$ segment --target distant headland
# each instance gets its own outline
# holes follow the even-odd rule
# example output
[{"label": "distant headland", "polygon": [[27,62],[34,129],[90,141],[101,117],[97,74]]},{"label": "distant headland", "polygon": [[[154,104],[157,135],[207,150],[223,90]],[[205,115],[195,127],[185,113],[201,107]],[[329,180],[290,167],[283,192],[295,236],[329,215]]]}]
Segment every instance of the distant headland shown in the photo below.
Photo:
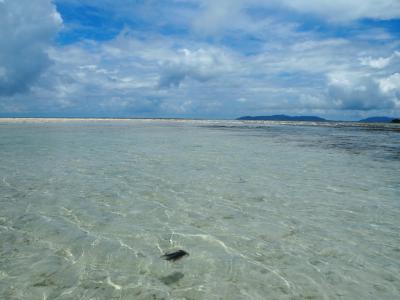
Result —
[{"label": "distant headland", "polygon": [[378,117],[371,117],[360,120],[359,122],[376,123],[389,123],[396,119],[394,118],[382,116]]},{"label": "distant headland", "polygon": [[[331,122],[335,121],[326,119],[316,116],[291,116],[282,114],[282,115],[259,116],[243,116],[236,119],[239,120],[251,120],[256,121],[260,120],[273,121],[294,121],[317,122]],[[377,116],[379,117],[371,117],[359,120],[355,122],[374,123],[400,123],[400,119],[391,117]]]}]

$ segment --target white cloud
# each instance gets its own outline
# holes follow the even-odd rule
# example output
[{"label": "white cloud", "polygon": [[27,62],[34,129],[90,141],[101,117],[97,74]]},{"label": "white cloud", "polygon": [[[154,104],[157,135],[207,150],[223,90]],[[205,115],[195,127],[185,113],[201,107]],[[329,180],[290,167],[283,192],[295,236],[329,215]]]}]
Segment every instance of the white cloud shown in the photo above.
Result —
[{"label": "white cloud", "polygon": [[393,57],[385,57],[387,58],[382,57],[375,59],[374,59],[371,57],[359,58],[362,65],[371,67],[372,68],[380,69],[384,68],[388,66],[392,58]]},{"label": "white cloud", "polygon": [[382,69],[388,67],[388,66],[399,58],[400,58],[400,52],[396,50],[393,54],[387,57],[383,57],[373,58],[370,56],[366,57],[362,57],[361,56],[360,61],[362,65],[377,69]]},{"label": "white cloud", "polygon": [[201,48],[193,51],[184,48],[177,51],[176,55],[167,60],[161,62],[162,70],[159,81],[159,87],[163,88],[167,87],[177,87],[187,78],[193,79],[202,82],[207,81],[230,70],[231,68],[232,62],[229,56],[221,50],[213,48],[205,49]]},{"label": "white cloud", "polygon": [[400,18],[400,1],[396,0],[338,0],[334,1],[326,0],[283,0],[284,5],[294,10],[304,13],[308,13],[327,18],[332,21],[349,21],[366,18],[388,20],[386,19]]},{"label": "white cloud", "polygon": [[50,61],[46,52],[62,22],[61,18],[50,1],[42,0],[20,0],[18,1],[8,0],[0,2],[0,68],[1,72],[0,79],[0,95],[13,95],[13,94],[26,91],[38,78],[46,68],[50,65]]},{"label": "white cloud", "polygon": [[383,78],[378,81],[381,91],[386,94],[397,91],[400,92],[400,73],[396,73],[384,78]]},{"label": "white cloud", "polygon": [[367,111],[377,109],[394,109],[397,104],[397,97],[391,93],[388,92],[398,87],[394,83],[397,78],[390,77],[379,80],[372,75],[359,72],[351,72],[347,71],[340,73],[333,73],[328,75],[329,80],[328,87],[328,96],[335,106],[336,106],[340,109]]},{"label": "white cloud", "polygon": [[[336,1],[324,0],[224,0],[216,1],[210,0],[200,0],[195,3],[200,3],[200,10],[194,13],[192,24],[196,32],[203,34],[210,35],[220,34],[224,31],[234,31],[241,30],[247,32],[255,32],[261,29],[266,29],[274,19],[275,12],[297,13],[314,16],[326,22],[343,23],[364,19],[388,20],[393,19],[400,18],[400,1],[396,0],[336,0]],[[254,18],[251,10],[262,12],[263,17]]]},{"label": "white cloud", "polygon": [[240,28],[248,27],[249,23],[243,11],[244,5],[244,1],[240,0],[222,0],[218,1],[206,0],[201,1],[200,9],[197,15],[193,20],[193,26],[197,33],[208,35],[221,32],[223,30],[234,30]]}]

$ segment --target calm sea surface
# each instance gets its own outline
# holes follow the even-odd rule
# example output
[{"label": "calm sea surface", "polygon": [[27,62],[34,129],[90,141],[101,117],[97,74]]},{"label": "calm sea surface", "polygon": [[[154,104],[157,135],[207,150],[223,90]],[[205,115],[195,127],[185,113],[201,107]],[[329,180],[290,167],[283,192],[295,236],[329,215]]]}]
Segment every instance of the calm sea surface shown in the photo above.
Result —
[{"label": "calm sea surface", "polygon": [[[127,120],[87,121],[78,120],[50,122],[31,120],[25,123],[0,120],[0,299],[292,299],[400,299],[400,127],[333,123],[323,124],[272,122]],[[160,259],[162,253],[175,249],[185,249],[191,255],[173,263]]]}]

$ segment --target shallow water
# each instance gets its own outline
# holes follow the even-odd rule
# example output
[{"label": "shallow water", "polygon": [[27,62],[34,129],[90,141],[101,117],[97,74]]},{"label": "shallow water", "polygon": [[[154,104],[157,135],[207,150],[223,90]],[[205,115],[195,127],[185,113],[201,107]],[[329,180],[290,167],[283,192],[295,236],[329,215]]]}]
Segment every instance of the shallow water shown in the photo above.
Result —
[{"label": "shallow water", "polygon": [[[332,123],[326,124],[270,122],[125,120],[47,122],[43,121],[5,122],[0,122],[0,299],[400,299],[400,133],[397,127]],[[174,263],[159,258],[163,253],[174,249],[183,249],[191,254]]]}]

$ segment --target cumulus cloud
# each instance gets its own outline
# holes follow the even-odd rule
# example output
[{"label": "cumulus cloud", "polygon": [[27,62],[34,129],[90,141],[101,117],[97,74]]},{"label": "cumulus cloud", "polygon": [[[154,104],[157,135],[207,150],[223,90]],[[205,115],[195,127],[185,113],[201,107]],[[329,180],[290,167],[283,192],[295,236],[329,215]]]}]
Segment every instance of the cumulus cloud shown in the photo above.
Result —
[{"label": "cumulus cloud", "polygon": [[62,22],[61,18],[50,1],[46,0],[22,0],[18,1],[8,0],[2,0],[0,6],[0,95],[11,95],[26,91],[38,78],[49,65],[50,61],[46,52]]},{"label": "cumulus cloud", "polygon": [[373,58],[370,56],[366,57],[362,57],[361,56],[360,61],[362,65],[377,69],[381,69],[385,68],[390,65],[390,63],[400,57],[400,52],[396,51],[390,56],[386,57],[383,57]]},{"label": "cumulus cloud", "polygon": [[177,52],[175,56],[166,61],[161,62],[161,66],[162,70],[159,81],[159,87],[164,88],[175,87],[179,87],[179,86],[185,78],[188,78],[203,82],[207,81],[229,70],[232,63],[227,55],[223,51],[216,49],[199,49],[192,51],[188,49],[182,49]]},{"label": "cumulus cloud", "polygon": [[[385,78],[380,79],[379,82],[379,86],[382,92],[386,94],[395,93],[397,93],[396,94],[400,92],[400,73],[395,73]],[[400,98],[400,97],[396,97],[399,98]]]},{"label": "cumulus cloud", "polygon": [[382,57],[374,59],[370,57],[366,57],[364,58],[360,58],[361,64],[373,68],[380,69],[384,68],[388,66],[392,58],[393,57],[385,57],[387,58]]},{"label": "cumulus cloud", "polygon": [[400,87],[395,81],[400,77],[398,73],[383,79],[377,79],[370,75],[356,72],[343,72],[341,73],[332,73],[328,75],[329,79],[328,90],[329,99],[340,109],[368,111],[368,110],[385,109],[392,109],[396,107],[397,103],[397,96],[391,92],[397,89]]}]

